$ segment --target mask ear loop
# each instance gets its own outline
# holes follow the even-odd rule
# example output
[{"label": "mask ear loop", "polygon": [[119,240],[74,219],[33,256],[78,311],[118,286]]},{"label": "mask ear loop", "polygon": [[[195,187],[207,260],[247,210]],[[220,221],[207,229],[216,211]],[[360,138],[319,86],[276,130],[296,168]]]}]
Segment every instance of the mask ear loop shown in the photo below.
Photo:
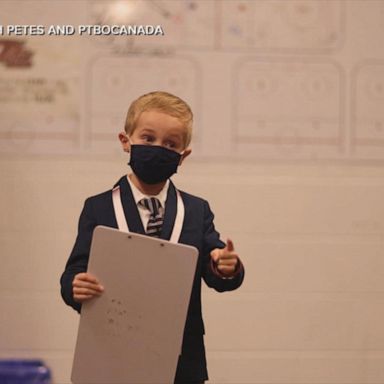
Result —
[{"label": "mask ear loop", "polygon": [[185,148],[183,151],[179,153],[180,157],[179,163],[178,166],[180,166],[183,160],[183,157],[185,153]]},{"label": "mask ear loop", "polygon": [[[131,140],[129,136],[126,134],[127,139],[130,145],[130,148],[133,144],[134,145]],[[131,149],[127,150],[128,153],[132,152],[129,150]]]}]

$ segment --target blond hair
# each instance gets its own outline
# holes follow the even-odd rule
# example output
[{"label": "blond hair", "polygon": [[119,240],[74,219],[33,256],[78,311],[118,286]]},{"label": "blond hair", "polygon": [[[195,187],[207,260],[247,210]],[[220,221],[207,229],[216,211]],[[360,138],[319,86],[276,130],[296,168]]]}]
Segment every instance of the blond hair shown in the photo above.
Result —
[{"label": "blond hair", "polygon": [[193,114],[188,104],[180,98],[172,94],[161,91],[154,91],[141,96],[132,102],[128,110],[125,125],[125,131],[129,137],[132,134],[136,128],[137,122],[142,112],[150,110],[157,110],[179,119],[185,128],[184,143],[185,148],[190,144],[192,133]]}]

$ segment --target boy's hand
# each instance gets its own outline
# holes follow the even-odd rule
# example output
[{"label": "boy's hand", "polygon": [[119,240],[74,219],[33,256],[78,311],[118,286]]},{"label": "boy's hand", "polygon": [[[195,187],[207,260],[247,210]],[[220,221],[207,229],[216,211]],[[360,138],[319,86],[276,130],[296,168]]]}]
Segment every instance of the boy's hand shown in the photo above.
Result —
[{"label": "boy's hand", "polygon": [[226,247],[222,249],[217,248],[213,250],[210,254],[217,267],[217,270],[224,276],[232,276],[234,273],[239,259],[238,255],[234,250],[234,246],[232,241],[229,238],[227,241]]},{"label": "boy's hand", "polygon": [[80,273],[75,275],[74,279],[72,283],[73,289],[73,297],[76,302],[81,303],[88,300],[94,298],[92,297],[100,296],[104,290],[104,288],[99,282],[96,277],[89,273]]}]

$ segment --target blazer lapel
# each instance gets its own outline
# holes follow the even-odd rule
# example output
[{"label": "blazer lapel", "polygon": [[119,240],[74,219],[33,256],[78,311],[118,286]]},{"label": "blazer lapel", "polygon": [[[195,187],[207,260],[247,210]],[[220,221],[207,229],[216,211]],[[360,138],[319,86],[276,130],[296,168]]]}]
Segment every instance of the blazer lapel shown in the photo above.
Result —
[{"label": "blazer lapel", "polygon": [[136,233],[145,234],[145,233],[138,209],[136,204],[129,184],[126,176],[123,176],[116,185],[120,186],[122,204],[124,212],[128,225],[129,231]]},{"label": "blazer lapel", "polygon": [[164,215],[162,231],[159,237],[165,240],[169,240],[171,236],[174,225],[175,220],[177,211],[177,204],[176,191],[174,186],[172,182],[170,181],[169,187],[165,204],[165,211]]}]

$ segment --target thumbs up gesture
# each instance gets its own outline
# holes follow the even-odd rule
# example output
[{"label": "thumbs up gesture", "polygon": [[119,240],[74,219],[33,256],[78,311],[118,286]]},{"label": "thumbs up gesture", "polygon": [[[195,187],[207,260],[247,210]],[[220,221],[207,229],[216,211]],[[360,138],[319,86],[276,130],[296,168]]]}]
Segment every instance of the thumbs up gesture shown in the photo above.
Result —
[{"label": "thumbs up gesture", "polygon": [[216,265],[218,271],[224,276],[230,276],[234,275],[239,259],[238,254],[235,252],[234,247],[232,240],[228,239],[225,247],[221,249],[217,248],[211,251],[210,255]]}]

